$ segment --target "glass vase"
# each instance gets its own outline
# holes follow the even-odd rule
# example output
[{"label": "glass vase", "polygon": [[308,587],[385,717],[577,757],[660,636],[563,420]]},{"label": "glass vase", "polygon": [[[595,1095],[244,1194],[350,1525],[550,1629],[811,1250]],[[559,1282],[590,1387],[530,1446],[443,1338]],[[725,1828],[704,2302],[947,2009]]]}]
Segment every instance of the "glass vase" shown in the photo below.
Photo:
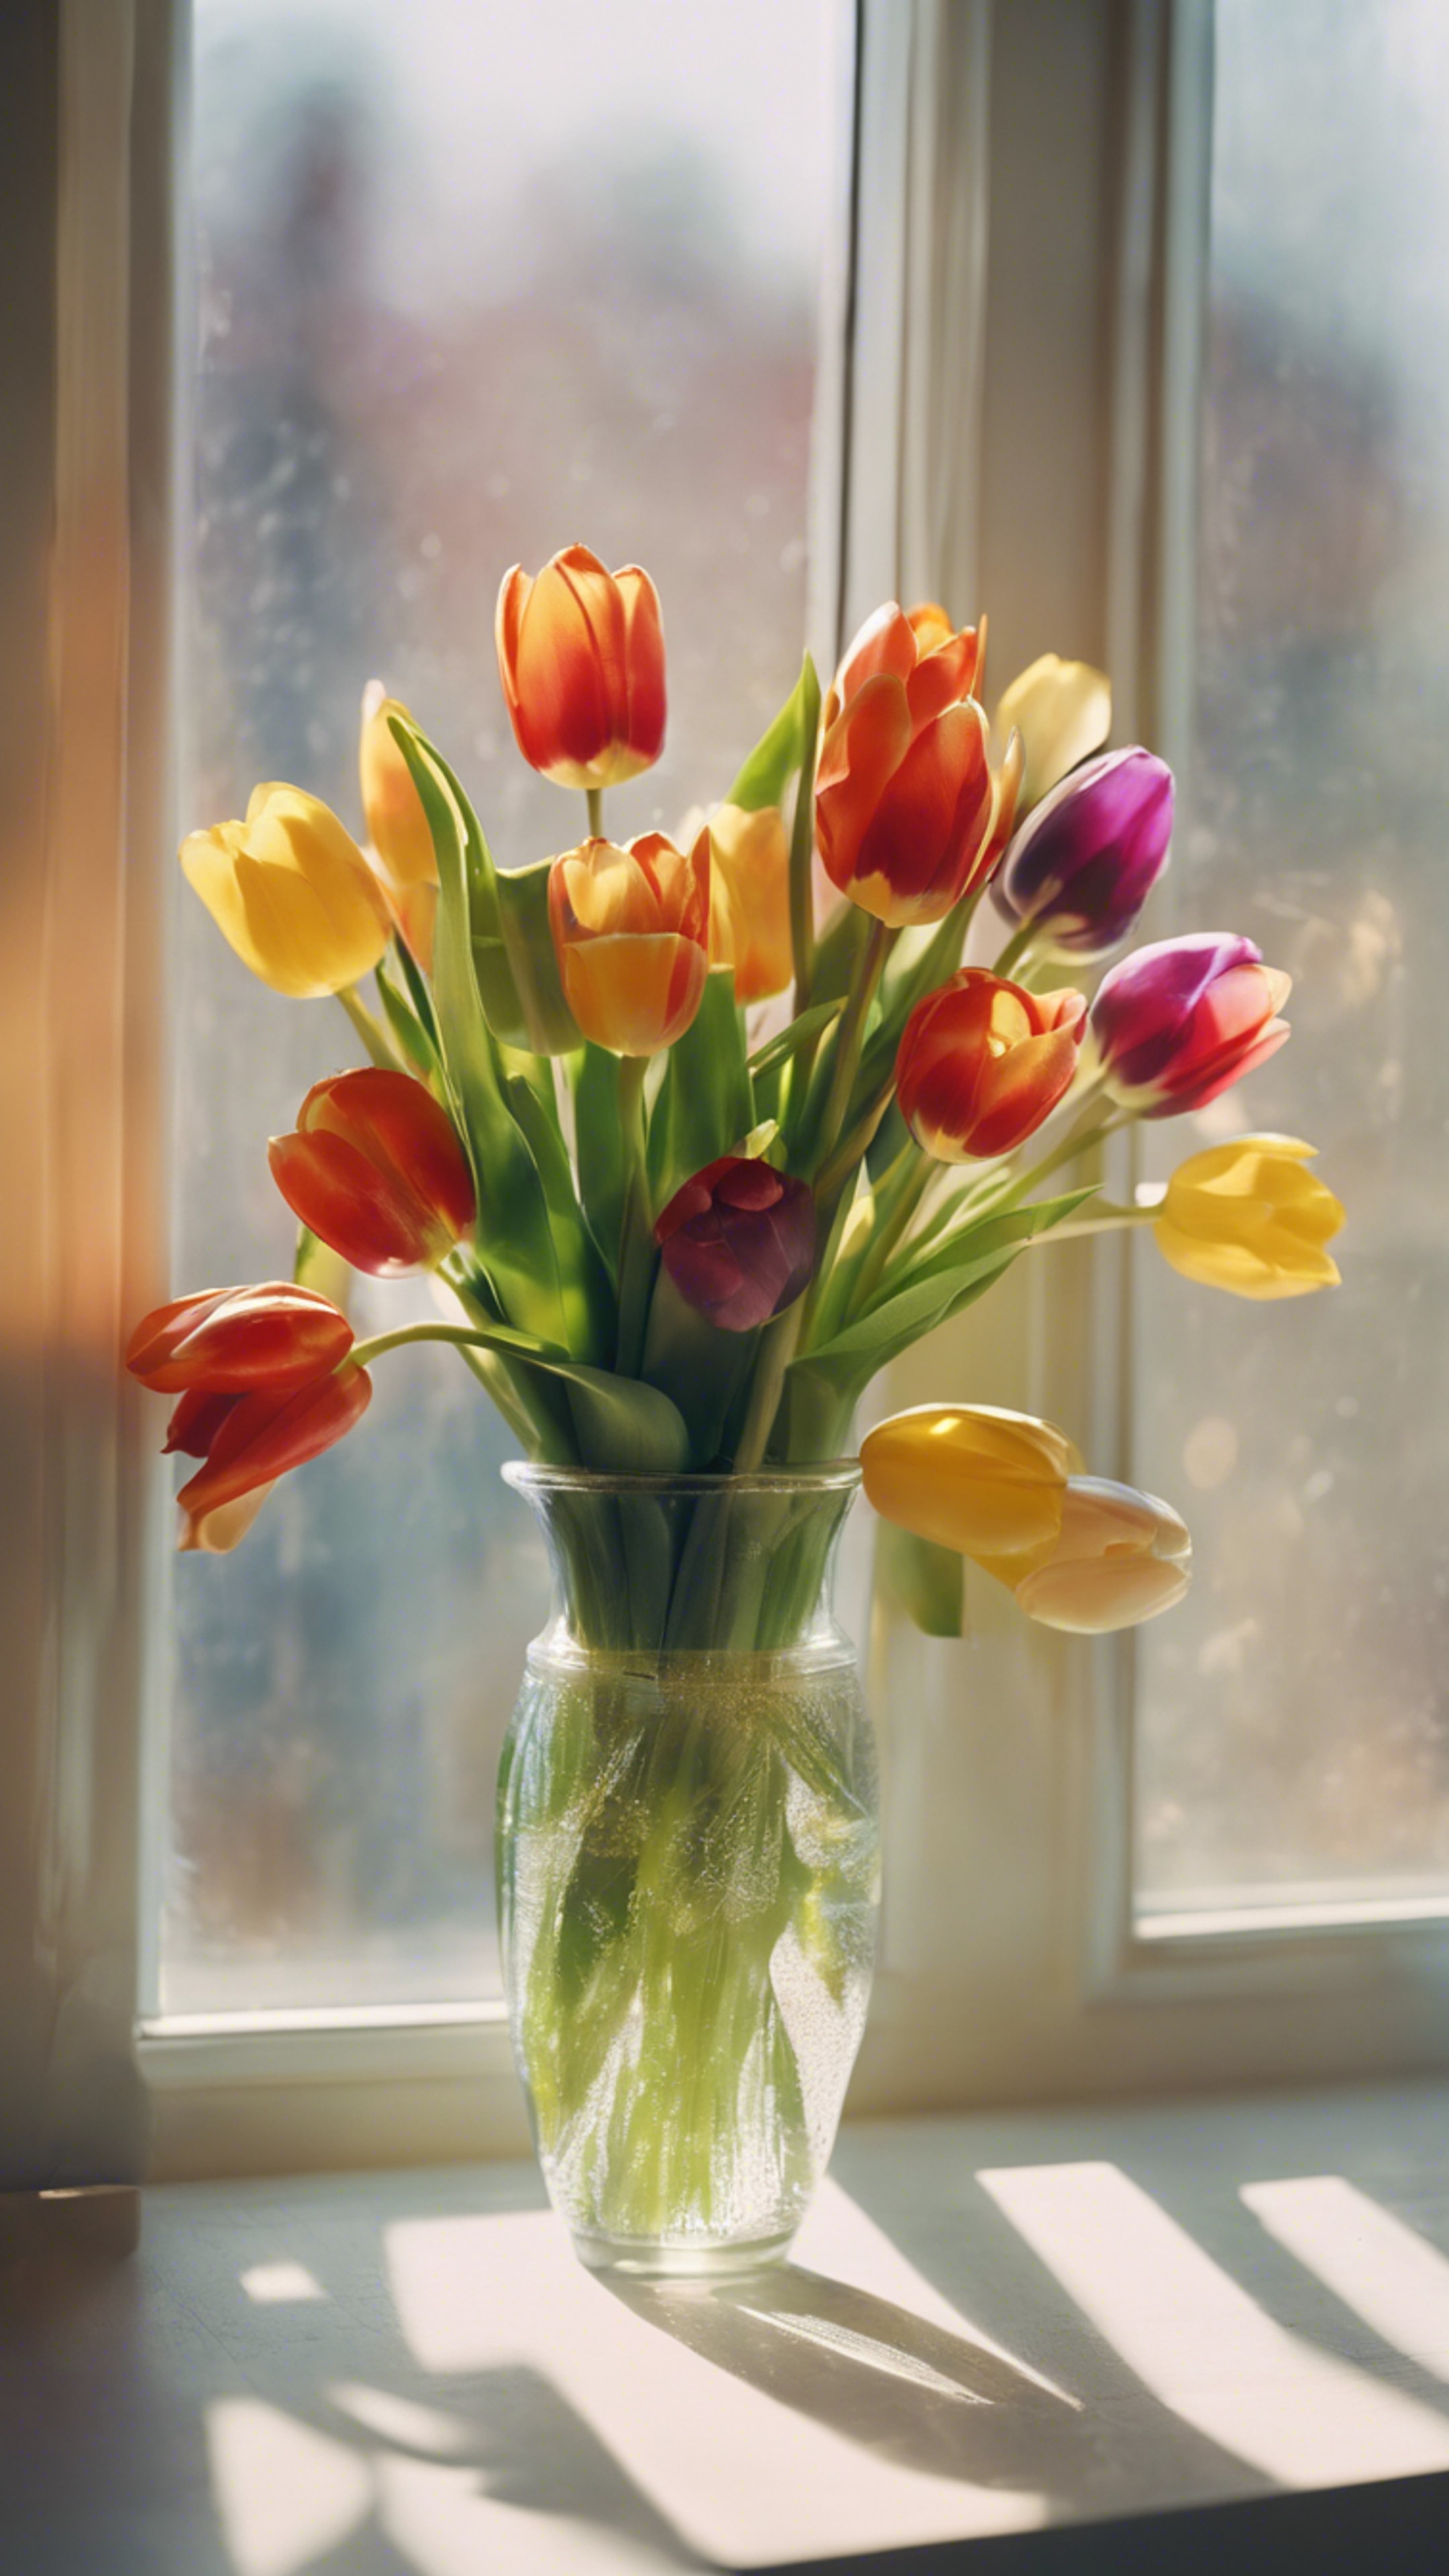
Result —
[{"label": "glass vase", "polygon": [[786,2251],[828,2159],[869,2001],[878,1903],[876,1765],[854,1650],[831,1612],[836,1541],[860,1477],[854,1463],[739,1477],[618,1475],[522,1465],[504,1470],[543,1523],[554,1577],[554,1616],[533,1646],[502,1756],[498,1808],[498,1879],[504,1972],[514,2049],[549,2193],[586,2264],[640,2273],[717,2275],[751,2268]]}]

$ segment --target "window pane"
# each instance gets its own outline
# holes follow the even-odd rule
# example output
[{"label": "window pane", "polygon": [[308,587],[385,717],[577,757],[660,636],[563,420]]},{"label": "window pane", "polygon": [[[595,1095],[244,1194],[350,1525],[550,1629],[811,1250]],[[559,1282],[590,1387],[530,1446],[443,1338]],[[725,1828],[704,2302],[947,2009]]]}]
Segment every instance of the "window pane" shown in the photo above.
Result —
[{"label": "window pane", "polygon": [[[491,613],[501,572],[581,537],[613,564],[643,560],[662,591],[669,651],[670,741],[658,768],[608,800],[615,832],[675,827],[690,804],[716,798],[792,683],[804,635],[807,489],[827,156],[827,0],[409,0],[197,0],[194,132],[200,291],[184,811],[196,823],[239,813],[257,779],[304,783],[360,831],[355,745],[360,694],[374,672],[408,703],[463,773],[501,864],[515,866],[582,836],[583,803],[534,778],[515,753],[495,674]],[[352,1441],[279,1488],[235,1557],[179,1560],[160,1999],[167,2010],[476,1996],[494,1989],[490,1804],[498,1742],[543,1601],[542,1564],[522,1507],[497,1480],[510,1439],[454,1355],[434,1350],[382,1363],[368,1420]],[[177,1283],[287,1275],[292,1226],[266,1174],[265,1136],[290,1126],[308,1083],[357,1055],[336,1005],[284,1003],[245,975],[195,901],[177,906]],[[360,1285],[359,1328],[427,1309],[426,1291]]]},{"label": "window pane", "polygon": [[1449,1893],[1449,1744],[1444,1693],[1449,1597],[1449,1244],[1442,1193],[1449,1084],[1443,997],[1449,958],[1449,658],[1449,18],[1438,1],[1219,0],[1195,734],[1175,864],[1177,927],[1240,927],[1295,978],[1292,1044],[1205,1116],[1156,1133],[1149,1172],[1159,1178],[1197,1144],[1248,1128],[1307,1137],[1349,1210],[1338,1292],[1265,1308],[1187,1288],[1144,1247],[1139,1256],[1141,1479],[1184,1502],[1198,1543],[1197,1587],[1183,1611],[1143,1632],[1139,1653],[1138,1881],[1145,1905]]}]

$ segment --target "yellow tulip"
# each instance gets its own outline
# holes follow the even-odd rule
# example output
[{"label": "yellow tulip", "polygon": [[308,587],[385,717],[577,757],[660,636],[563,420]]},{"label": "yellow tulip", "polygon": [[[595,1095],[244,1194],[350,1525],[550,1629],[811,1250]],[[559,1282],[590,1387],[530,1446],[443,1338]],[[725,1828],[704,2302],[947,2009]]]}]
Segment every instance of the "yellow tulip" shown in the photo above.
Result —
[{"label": "yellow tulip", "polygon": [[1053,1426],[1030,1416],[991,1407],[926,1405],[890,1418],[868,1434],[860,1447],[863,1482],[870,1503],[884,1517],[924,1539],[965,1554],[1011,1586],[1050,1556],[1059,1536],[1068,1478],[1083,1463],[1074,1446]]},{"label": "yellow tulip", "polygon": [[1019,1606],[1038,1623],[1075,1633],[1098,1634],[1136,1625],[1174,1606],[1189,1588],[1192,1544],[1184,1522],[1166,1503],[1125,1485],[1093,1477],[1073,1476],[1066,1487],[1058,1537],[1046,1558],[1013,1584]]},{"label": "yellow tulip", "polygon": [[737,1000],[744,1005],[778,994],[791,982],[794,970],[790,920],[789,841],[781,811],[772,805],[751,812],[725,802],[709,820],[711,854],[710,963],[732,966]]},{"label": "yellow tulip", "polygon": [[386,694],[381,682],[372,680],[364,693],[359,748],[361,794],[371,852],[394,914],[410,949],[425,969],[430,969],[438,883],[436,858],[431,832],[412,775],[391,731],[389,719],[395,716],[413,724],[408,708]]},{"label": "yellow tulip", "polygon": [[1173,1175],[1153,1228],[1160,1249],[1171,1266],[1192,1280],[1252,1299],[1269,1300],[1302,1295],[1339,1282],[1338,1268],[1324,1247],[1345,1222],[1343,1204],[1306,1166],[1316,1149],[1292,1137],[1246,1136],[1191,1156]]},{"label": "yellow tulip", "polygon": [[243,821],[230,821],[188,836],[179,855],[189,881],[244,964],[274,989],[295,998],[332,994],[373,969],[382,957],[390,934],[390,918],[382,887],[361,850],[329,808],[305,792],[280,782],[255,787]]},{"label": "yellow tulip", "polygon": [[1018,819],[1106,740],[1111,726],[1111,688],[1107,675],[1085,663],[1065,660],[1048,652],[1022,671],[1004,692],[996,711],[994,729],[1001,742],[1008,738],[1013,727],[1019,728],[1025,747],[1025,775],[1018,803]]}]

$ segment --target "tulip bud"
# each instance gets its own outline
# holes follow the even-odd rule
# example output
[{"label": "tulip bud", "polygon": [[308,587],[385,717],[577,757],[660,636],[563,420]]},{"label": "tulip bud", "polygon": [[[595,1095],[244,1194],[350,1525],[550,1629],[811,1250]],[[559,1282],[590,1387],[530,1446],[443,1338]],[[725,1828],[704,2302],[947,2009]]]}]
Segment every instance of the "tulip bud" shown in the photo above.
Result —
[{"label": "tulip bud", "polygon": [[1151,753],[1136,747],[1104,754],[1072,772],[1047,794],[1016,833],[992,885],[992,901],[1016,927],[1030,925],[1035,938],[1062,954],[1093,960],[1107,955],[1129,935],[1167,862],[1172,828],[1174,792],[1171,770]]},{"label": "tulip bud", "polygon": [[987,871],[994,858],[993,828],[1003,801],[989,761],[989,733],[984,712],[971,696],[979,659],[979,637],[970,629],[953,635],[943,611],[931,605],[905,614],[892,602],[867,621],[846,656],[827,701],[816,787],[817,837],[822,864],[836,889],[892,927],[940,920]]},{"label": "tulip bud", "polygon": [[503,690],[518,747],[529,764],[558,784],[599,790],[637,775],[656,761],[663,746],[666,710],[663,641],[658,597],[649,576],[633,565],[611,575],[589,549],[577,544],[555,555],[534,580],[515,565],[501,584],[496,613],[496,642]]},{"label": "tulip bud", "polygon": [[1344,1223],[1344,1206],[1305,1166],[1315,1149],[1294,1139],[1275,1136],[1245,1136],[1188,1158],[1173,1175],[1153,1227],[1158,1246],[1171,1266],[1192,1280],[1252,1299],[1271,1300],[1297,1296],[1339,1282],[1338,1268],[1324,1248]]},{"label": "tulip bud", "polygon": [[810,1281],[815,1255],[816,1214],[809,1185],[756,1159],[728,1155],[701,1169],[675,1193],[654,1227],[664,1267],[683,1298],[718,1327],[735,1333],[754,1330],[795,1301]]},{"label": "tulip bud", "polygon": [[126,1352],[126,1365],[132,1374],[154,1391],[172,1393],[196,1390],[236,1397],[260,1389],[289,1392],[334,1369],[352,1347],[354,1335],[347,1319],[329,1299],[306,1287],[287,1282],[196,1293],[154,1310],[137,1327]]},{"label": "tulip bud", "polygon": [[966,968],[918,1004],[907,1019],[896,1058],[898,1105],[917,1142],[937,1160],[953,1163],[1008,1154],[1041,1124],[1066,1093],[1076,1073],[1086,1007],[1084,996],[1069,989],[1038,996],[981,968]]},{"label": "tulip bud", "polygon": [[1292,988],[1288,974],[1265,966],[1254,942],[1234,935],[1203,933],[1145,946],[1108,971],[1092,1003],[1090,1021],[1093,1050],[1111,1098],[1137,1115],[1154,1119],[1200,1108],[1277,1051],[1291,1032],[1277,1015]]},{"label": "tulip bud", "polygon": [[273,782],[253,789],[245,818],[192,834],[181,844],[181,864],[191,884],[244,964],[274,989],[291,997],[320,997],[351,984],[379,964],[392,928],[383,889],[374,871],[335,815],[322,802],[291,786]]},{"label": "tulip bud", "polygon": [[1191,1578],[1191,1540],[1185,1525],[1171,1507],[1154,1497],[1105,1479],[1074,1475],[1066,1488],[1059,1535],[1049,1557],[1012,1585],[1020,1608],[1040,1624],[1075,1633],[1098,1634],[1136,1625],[1174,1606],[1185,1594]]},{"label": "tulip bud", "polygon": [[414,721],[403,703],[387,696],[380,681],[372,680],[364,691],[359,749],[361,792],[372,854],[399,929],[424,970],[430,970],[438,879],[436,858],[430,827],[411,772],[391,730],[390,719],[398,716],[411,725]]},{"label": "tulip bud", "polygon": [[[371,1381],[365,1369],[349,1363],[290,1392],[272,1387],[228,1399],[224,1415],[217,1407],[204,1422],[193,1418],[187,1445],[206,1462],[177,1495],[183,1519],[179,1547],[184,1551],[226,1552],[239,1541],[279,1476],[332,1447],[355,1425],[371,1400]],[[204,1452],[196,1446],[205,1437]]]},{"label": "tulip bud", "polygon": [[927,1406],[911,1409],[876,1426],[861,1443],[860,1459],[866,1496],[881,1516],[923,1539],[967,1555],[1009,1585],[1046,1560],[1058,1540],[1068,1479],[1083,1463],[1075,1447],[1056,1427],[1033,1417],[989,1406]]},{"label": "tulip bud", "polygon": [[624,848],[597,837],[552,862],[548,891],[550,925],[565,999],[584,1036],[622,1056],[647,1056],[671,1044],[693,1020],[702,999],[708,967],[710,839],[702,828],[687,859],[660,833],[645,834]]},{"label": "tulip bud", "polygon": [[420,1081],[401,1073],[367,1066],[327,1078],[312,1086],[298,1113],[297,1132],[269,1140],[269,1165],[284,1199],[305,1226],[355,1268],[375,1276],[394,1276],[438,1264],[473,1226],[477,1203],[467,1160],[448,1116]]},{"label": "tulip bud", "polygon": [[1106,741],[1111,725],[1111,688],[1107,675],[1085,663],[1066,660],[1047,652],[1022,671],[1003,694],[996,711],[995,731],[1004,740],[1014,726],[1021,731],[1025,746],[1025,770],[1020,807],[1024,813]]},{"label": "tulip bud", "polygon": [[743,1006],[779,993],[790,983],[794,970],[790,915],[789,842],[780,808],[769,805],[751,812],[727,803],[718,807],[708,823],[711,851],[710,908],[710,963],[732,966],[737,1001]]}]

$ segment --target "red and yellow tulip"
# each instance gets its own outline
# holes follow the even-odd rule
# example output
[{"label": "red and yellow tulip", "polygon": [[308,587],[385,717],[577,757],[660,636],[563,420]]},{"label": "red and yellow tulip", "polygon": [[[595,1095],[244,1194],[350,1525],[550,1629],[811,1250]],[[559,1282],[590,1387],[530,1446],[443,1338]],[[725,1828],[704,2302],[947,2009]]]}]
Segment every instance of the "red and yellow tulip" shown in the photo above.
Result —
[{"label": "red and yellow tulip", "polygon": [[670,1045],[690,1025],[700,1005],[708,972],[710,904],[710,835],[703,827],[686,857],[663,834],[647,833],[623,847],[598,837],[553,860],[548,891],[550,925],[565,998],[583,1035],[618,1055],[644,1057]]},{"label": "red and yellow tulip", "polygon": [[1086,1010],[1085,996],[1069,988],[1040,996],[981,968],[966,968],[918,1004],[907,1021],[898,1049],[896,1077],[899,1107],[918,1143],[937,1160],[954,1163],[1008,1154],[1043,1122],[1067,1091],[1075,1075]]},{"label": "red and yellow tulip", "polygon": [[496,613],[496,645],[504,694],[519,750],[530,765],[558,784],[588,790],[617,785],[653,765],[663,746],[666,710],[663,635],[658,596],[648,575],[635,565],[611,574],[588,548],[576,544],[556,554],[534,579],[516,565],[501,584]]},{"label": "red and yellow tulip", "polygon": [[939,920],[990,871],[1009,830],[1019,776],[1019,745],[999,774],[992,771],[987,716],[973,696],[981,648],[976,630],[952,631],[943,611],[931,604],[906,614],[892,602],[866,623],[847,654],[826,703],[825,726],[816,781],[817,836],[822,863],[836,889],[893,928]]}]

